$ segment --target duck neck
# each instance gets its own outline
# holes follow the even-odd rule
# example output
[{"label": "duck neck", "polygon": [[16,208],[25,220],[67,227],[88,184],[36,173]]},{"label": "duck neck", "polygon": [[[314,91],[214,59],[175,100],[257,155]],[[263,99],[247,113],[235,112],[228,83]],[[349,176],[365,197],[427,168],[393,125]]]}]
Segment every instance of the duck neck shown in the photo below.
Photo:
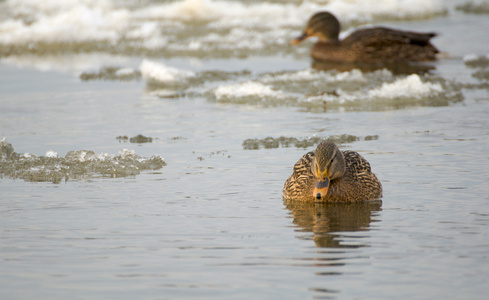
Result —
[{"label": "duck neck", "polygon": [[323,40],[319,40],[318,43],[319,43],[332,46],[338,46],[340,44],[340,40],[337,38],[329,38],[331,39]]}]

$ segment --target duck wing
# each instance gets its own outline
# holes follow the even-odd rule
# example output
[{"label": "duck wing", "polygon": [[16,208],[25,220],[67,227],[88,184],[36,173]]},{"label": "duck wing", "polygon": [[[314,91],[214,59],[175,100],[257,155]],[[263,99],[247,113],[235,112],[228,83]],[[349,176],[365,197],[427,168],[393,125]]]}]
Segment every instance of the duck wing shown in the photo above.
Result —
[{"label": "duck wing", "polygon": [[382,197],[382,185],[374,173],[372,173],[370,163],[362,156],[358,153],[353,151],[346,150],[342,152],[345,158],[346,170],[344,177],[350,182],[349,188],[351,193],[350,198],[354,198],[358,197],[364,200],[368,200]]},{"label": "duck wing", "polygon": [[[292,175],[287,179],[284,185],[282,194],[285,199],[301,199],[306,196],[306,194],[312,197],[312,190],[311,189],[314,183],[314,176],[311,171],[311,167],[315,154],[314,152],[308,152],[300,158],[294,166]],[[310,189],[311,193],[307,193]]]},{"label": "duck wing", "polygon": [[426,45],[430,45],[430,39],[436,36],[436,33],[422,33],[410,31],[405,31],[382,27],[376,27],[374,28],[368,28],[355,31],[342,41],[345,43],[360,43],[366,46],[375,47],[391,44],[400,44]]},{"label": "duck wing", "polygon": [[342,152],[344,156],[346,165],[346,171],[350,173],[353,176],[357,177],[357,176],[362,174],[371,173],[371,167],[369,162],[362,156],[357,152],[348,150],[347,150],[342,151]]},{"label": "duck wing", "polygon": [[398,30],[382,27],[361,29],[354,32],[342,41],[343,44],[353,49],[358,55],[359,61],[372,62],[413,61],[418,61],[431,60],[435,59],[435,54],[439,52],[430,42],[430,39],[437,35],[434,33],[422,33]]}]

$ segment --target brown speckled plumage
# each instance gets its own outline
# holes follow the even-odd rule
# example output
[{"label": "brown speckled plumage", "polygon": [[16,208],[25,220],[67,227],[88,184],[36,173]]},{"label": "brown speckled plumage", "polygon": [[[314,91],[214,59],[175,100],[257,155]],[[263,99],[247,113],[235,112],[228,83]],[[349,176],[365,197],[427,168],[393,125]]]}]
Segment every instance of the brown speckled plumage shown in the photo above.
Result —
[{"label": "brown speckled plumage", "polygon": [[[294,165],[293,173],[286,181],[283,188],[283,196],[284,200],[300,201],[343,202],[357,202],[377,199],[382,197],[382,186],[375,174],[371,172],[371,168],[369,162],[356,152],[352,151],[340,151],[335,144],[329,141],[325,141],[318,145],[316,151],[308,153],[301,157],[298,162]],[[317,180],[317,176],[311,170],[315,159],[324,171],[326,167],[333,172],[344,167],[344,172],[341,176],[341,169],[337,178],[332,178],[330,182],[327,194],[319,200],[314,197],[313,193]]]},{"label": "brown speckled plumage", "polygon": [[292,44],[296,44],[312,36],[316,36],[320,40],[311,48],[311,56],[316,59],[323,61],[354,63],[371,63],[375,64],[399,62],[428,61],[436,59],[436,55],[439,51],[430,43],[430,39],[437,35],[434,33],[422,33],[392,29],[383,27],[366,28],[355,31],[343,40],[339,40],[340,25],[336,17],[328,12],[320,12],[311,17],[302,36],[292,41]]}]

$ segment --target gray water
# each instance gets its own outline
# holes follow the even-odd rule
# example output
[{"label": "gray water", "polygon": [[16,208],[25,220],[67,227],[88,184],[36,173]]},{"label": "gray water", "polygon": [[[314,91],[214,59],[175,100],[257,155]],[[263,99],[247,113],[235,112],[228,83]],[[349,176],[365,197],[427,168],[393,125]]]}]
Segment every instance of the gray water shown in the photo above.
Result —
[{"label": "gray water", "polygon": [[[109,57],[110,62],[78,71],[83,53],[26,54],[22,47],[16,48],[19,53],[0,57],[0,136],[18,152],[44,156],[49,149],[63,157],[71,150],[87,150],[115,155],[125,147],[144,157],[160,155],[168,165],[136,175],[114,178],[92,174],[59,182],[34,182],[10,176],[0,178],[0,299],[170,299],[209,298],[220,299],[485,299],[489,290],[489,173],[488,169],[489,123],[488,78],[475,75],[487,73],[483,57],[488,53],[487,14],[475,15],[453,9],[460,1],[452,1],[447,14],[420,20],[384,21],[391,26],[440,32],[435,45],[450,55],[433,64],[434,70],[419,77],[424,85],[440,83],[444,91],[415,97],[363,98],[358,95],[405,78],[407,74],[360,73],[366,81],[356,81],[354,73],[339,73],[348,79],[331,79],[339,74],[335,71],[312,71],[313,79],[292,79],[299,72],[311,68],[306,45],[297,50],[233,57],[233,52],[203,59],[193,54],[150,56],[150,60],[197,73],[196,78],[171,84],[153,82],[137,75],[127,81],[112,78],[84,80],[80,74],[103,72],[105,65],[137,68],[145,56],[127,52],[120,64],[111,62],[120,54],[89,53],[88,59]],[[348,205],[283,203],[280,190],[298,158],[315,146],[245,149],[244,140],[286,137],[302,139],[348,135],[357,139],[340,143],[340,148],[359,151],[369,162],[385,188],[382,202]],[[256,94],[239,98],[217,98],[215,88],[249,81],[269,86],[283,94]],[[317,95],[335,90],[343,91],[353,101],[300,102],[301,95]],[[115,138],[122,135],[132,137],[140,134],[154,138],[151,143],[129,143]],[[482,59],[474,66],[464,62],[463,56],[474,54]],[[299,27],[289,30],[292,36]]]}]

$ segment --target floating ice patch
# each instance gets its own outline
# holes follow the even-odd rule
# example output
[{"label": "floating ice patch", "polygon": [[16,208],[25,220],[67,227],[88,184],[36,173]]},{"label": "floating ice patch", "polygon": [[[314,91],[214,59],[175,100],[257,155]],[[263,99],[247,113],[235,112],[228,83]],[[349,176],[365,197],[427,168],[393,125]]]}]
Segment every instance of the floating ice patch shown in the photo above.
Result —
[{"label": "floating ice patch", "polygon": [[128,67],[124,68],[122,68],[117,70],[115,73],[116,76],[126,76],[131,75],[136,71],[132,68]]},{"label": "floating ice patch", "polygon": [[460,10],[466,13],[481,14],[489,14],[489,3],[485,0],[471,0],[473,1],[468,1],[465,3],[457,5],[455,9]]},{"label": "floating ice patch", "polygon": [[303,82],[309,82],[320,85],[327,83],[344,83],[351,84],[352,82],[363,83],[373,80],[386,80],[392,78],[392,73],[386,69],[378,70],[374,72],[362,73],[362,71],[358,69],[353,69],[349,71],[340,72],[335,70],[323,71],[319,71],[311,69],[304,70],[293,72],[286,72],[266,74],[260,79],[262,82],[269,83],[283,82],[289,85],[294,83]]},{"label": "floating ice patch", "polygon": [[[460,91],[460,85],[435,76],[421,77],[415,74],[405,77],[395,77],[383,72],[365,73],[366,82],[355,82],[355,84],[339,82],[321,84],[315,91],[313,86],[307,89],[314,92],[304,92],[296,97],[298,105],[314,109],[317,108],[331,110],[339,109],[354,110],[361,108],[364,110],[375,110],[396,109],[413,106],[446,106],[463,100],[463,96]],[[290,91],[285,88],[285,92]]]},{"label": "floating ice patch", "polygon": [[363,74],[360,70],[356,69],[346,72],[328,72],[318,71],[311,69],[303,70],[291,73],[271,74],[264,75],[262,79],[265,82],[272,82],[283,81],[287,82],[294,81],[310,81],[323,80],[328,82],[343,81],[364,81],[366,80]]},{"label": "floating ice patch", "polygon": [[302,70],[295,72],[290,73],[272,74],[267,74],[261,79],[265,82],[288,81],[305,81],[316,80],[322,77],[326,73],[321,72],[311,69],[305,69],[307,70]]},{"label": "floating ice patch", "polygon": [[365,78],[360,70],[356,69],[354,69],[354,70],[346,72],[342,72],[335,75],[334,78],[335,81],[365,81]]},{"label": "floating ice patch", "polygon": [[126,33],[126,37],[132,39],[144,39],[151,38],[152,36],[160,34],[160,28],[159,24],[155,21],[149,21],[151,22],[146,22],[142,23],[139,27],[133,28]]},{"label": "floating ice patch", "polygon": [[87,70],[100,68],[101,66],[112,65],[124,65],[129,63],[129,58],[117,55],[111,55],[103,53],[96,53],[86,54],[82,54],[42,55],[43,56],[25,55],[13,55],[3,58],[2,59],[2,63],[10,64],[20,68],[33,68],[42,71],[70,72],[78,76],[83,72]]},{"label": "floating ice patch", "polygon": [[128,67],[123,68],[117,67],[103,67],[97,72],[82,72],[80,75],[80,79],[84,81],[95,80],[117,80],[124,81],[139,80],[141,77],[141,72],[132,68]]},{"label": "floating ice patch", "polygon": [[58,153],[54,151],[50,150],[46,152],[45,156],[50,158],[54,158],[58,157]]},{"label": "floating ice patch", "polygon": [[468,54],[463,57],[464,64],[465,63],[469,63],[477,60],[481,57],[479,55],[475,54]]},{"label": "floating ice patch", "polygon": [[42,1],[28,0],[24,1],[12,0],[3,3],[2,10],[12,17],[0,23],[0,43],[7,44],[23,44],[32,42],[55,43],[63,43],[93,41],[108,41],[113,43],[118,40],[127,29],[130,21],[130,11],[126,9],[119,9],[110,1],[85,1],[81,0],[63,1],[46,0]]},{"label": "floating ice patch", "polygon": [[483,55],[470,54],[464,56],[463,60],[466,66],[471,68],[475,68],[477,70],[472,73],[472,77],[476,78],[482,82],[476,85],[472,84],[467,84],[466,87],[469,88],[487,88],[489,81],[489,54]]},{"label": "floating ice patch", "polygon": [[161,2],[151,1],[141,1],[136,4],[132,1],[104,0],[72,0],[68,1],[46,0],[13,0],[0,2],[0,9],[2,16],[0,23],[0,44],[7,47],[0,47],[0,54],[48,53],[52,51],[63,52],[104,51],[130,54],[151,53],[160,55],[181,56],[215,57],[244,56],[255,54],[300,51],[301,47],[284,47],[304,26],[310,16],[320,10],[329,10],[338,16],[345,28],[352,24],[398,19],[410,19],[431,16],[442,13],[446,10],[441,0],[353,0],[347,1],[331,0],[325,4],[308,1],[292,3],[203,0],[190,0]]},{"label": "floating ice patch", "polygon": [[215,97],[219,100],[225,98],[239,98],[252,96],[265,97],[269,96],[274,97],[278,97],[282,95],[282,93],[274,90],[269,86],[257,82],[247,81],[249,82],[220,86],[214,90]]},{"label": "floating ice patch", "polygon": [[464,63],[468,66],[473,67],[483,68],[489,66],[489,54],[484,56],[485,55],[467,54],[469,55],[465,55],[463,58]]},{"label": "floating ice patch", "polygon": [[446,10],[441,0],[330,0],[325,4],[308,1],[301,2],[299,5],[264,2],[251,3],[239,2],[203,0],[185,0],[151,6],[141,9],[137,12],[140,17],[145,16],[149,18],[170,18],[187,22],[194,21],[217,21],[219,25],[247,27],[269,27],[288,26],[306,23],[303,18],[319,10],[329,10],[341,17],[347,21],[371,20],[376,16],[390,16],[403,19],[411,17],[417,17],[438,14]]},{"label": "floating ice patch", "polygon": [[165,83],[169,83],[176,82],[180,80],[184,80],[195,76],[195,72],[188,71],[166,66],[166,65],[145,59],[141,64],[139,68],[144,79],[156,82]]},{"label": "floating ice patch", "polygon": [[128,157],[133,156],[135,155],[135,151],[133,150],[129,150],[125,148],[119,151],[119,155],[123,158],[124,158]]},{"label": "floating ice patch", "polygon": [[161,5],[156,5],[141,9],[137,12],[140,17],[145,16],[151,18],[170,18],[185,21],[209,21],[221,18],[225,15],[225,10],[228,9],[228,14],[232,14],[237,10],[242,10],[243,4],[239,3],[233,3],[220,1],[198,0],[185,0],[183,1],[177,1]]},{"label": "floating ice patch", "polygon": [[321,137],[315,136],[303,138],[288,137],[282,136],[278,138],[268,137],[261,139],[247,139],[243,141],[242,145],[244,150],[254,150],[262,148],[270,149],[274,148],[294,146],[298,148],[304,148],[311,147],[318,144],[323,141],[328,140],[333,142],[337,144],[345,144],[350,143],[361,140],[377,140],[379,135],[370,135],[363,138],[351,135],[345,134],[340,135],[335,135],[327,137]]},{"label": "floating ice patch", "polygon": [[24,153],[21,157],[28,159],[34,158],[38,157],[36,155],[29,153]]},{"label": "floating ice patch", "polygon": [[106,156],[106,154],[97,155],[97,154],[92,151],[85,150],[81,150],[79,151],[70,151],[65,158],[74,161],[84,162],[89,161],[104,160]]},{"label": "floating ice patch", "polygon": [[399,79],[391,83],[385,83],[379,88],[373,89],[368,92],[369,97],[376,98],[374,97],[385,98],[419,98],[429,96],[434,94],[437,95],[443,92],[443,88],[439,83],[435,83],[423,82],[419,76],[415,74],[413,74],[405,78]]},{"label": "floating ice patch", "polygon": [[371,22],[376,18],[399,19],[405,19],[427,17],[443,13],[446,11],[441,0],[433,0],[429,1],[421,0],[399,0],[395,1],[391,0],[365,0],[367,1],[357,0],[346,1],[342,0],[332,0],[327,3],[323,9],[328,10],[336,14],[342,22]]},{"label": "floating ice patch", "polygon": [[158,156],[144,157],[137,155],[134,151],[125,149],[120,151],[119,155],[114,155],[105,153],[97,154],[93,151],[87,150],[71,151],[67,153],[65,157],[59,157],[55,151],[47,151],[46,156],[24,155],[15,153],[12,145],[4,141],[0,141],[0,177],[20,178],[30,181],[46,181],[55,183],[59,183],[63,180],[71,180],[86,177],[116,177],[133,176],[138,174],[144,170],[156,170],[161,168],[166,165],[162,157]]},{"label": "floating ice patch", "polygon": [[392,73],[385,69],[364,73],[358,69],[342,72],[334,70],[322,71],[307,69],[302,71],[273,73],[262,75],[257,81],[268,84],[275,90],[282,92],[282,97],[278,98],[275,104],[280,105],[290,105],[296,104],[310,106],[316,105],[321,106],[325,101],[340,104],[357,99],[358,97],[365,96],[367,90],[373,86],[379,85],[386,81],[392,81],[393,77]]}]

